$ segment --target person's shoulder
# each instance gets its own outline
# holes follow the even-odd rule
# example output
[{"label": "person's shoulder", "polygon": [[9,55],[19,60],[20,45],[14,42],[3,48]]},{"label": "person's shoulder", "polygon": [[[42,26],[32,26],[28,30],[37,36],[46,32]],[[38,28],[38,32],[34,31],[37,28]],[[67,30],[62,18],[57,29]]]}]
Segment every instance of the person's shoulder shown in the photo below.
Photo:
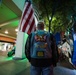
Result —
[{"label": "person's shoulder", "polygon": [[53,35],[53,34],[47,31],[43,31],[48,34]]},{"label": "person's shoulder", "polygon": [[66,42],[61,45],[64,46],[65,46],[69,43]]}]

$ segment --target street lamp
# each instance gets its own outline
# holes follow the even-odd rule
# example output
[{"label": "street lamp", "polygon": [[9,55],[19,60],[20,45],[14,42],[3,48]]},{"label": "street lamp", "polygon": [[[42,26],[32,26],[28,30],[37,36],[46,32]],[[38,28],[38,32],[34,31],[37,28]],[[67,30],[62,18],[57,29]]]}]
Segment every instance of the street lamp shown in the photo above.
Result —
[{"label": "street lamp", "polygon": [[51,23],[51,17],[49,15],[49,31],[50,33],[50,29],[51,25],[50,27]]}]

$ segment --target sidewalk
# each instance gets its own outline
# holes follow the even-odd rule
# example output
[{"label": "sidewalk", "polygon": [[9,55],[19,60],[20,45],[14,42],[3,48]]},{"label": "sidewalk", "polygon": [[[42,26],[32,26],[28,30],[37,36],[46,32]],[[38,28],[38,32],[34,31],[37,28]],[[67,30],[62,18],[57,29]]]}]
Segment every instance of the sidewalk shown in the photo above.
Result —
[{"label": "sidewalk", "polygon": [[[0,56],[0,75],[30,75],[30,64],[27,59],[19,60],[13,60],[12,57],[8,57]],[[54,75],[76,75],[76,69],[74,69],[72,65],[67,62],[60,62],[62,63],[58,63],[58,66],[54,68]]]},{"label": "sidewalk", "polygon": [[12,57],[8,57],[0,56],[0,75],[16,75],[21,72],[25,69],[29,67],[30,66],[30,62],[29,64],[27,59],[21,60],[13,60]]}]

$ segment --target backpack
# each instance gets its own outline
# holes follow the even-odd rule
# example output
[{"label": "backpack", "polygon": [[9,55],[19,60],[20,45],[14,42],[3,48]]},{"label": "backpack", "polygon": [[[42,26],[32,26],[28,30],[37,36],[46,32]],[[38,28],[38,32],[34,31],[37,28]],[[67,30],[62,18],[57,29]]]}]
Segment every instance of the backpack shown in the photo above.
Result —
[{"label": "backpack", "polygon": [[51,46],[50,33],[42,30],[38,30],[38,31],[32,33],[31,43],[31,47],[30,50],[31,48],[30,54],[31,58],[52,58],[52,53]]}]

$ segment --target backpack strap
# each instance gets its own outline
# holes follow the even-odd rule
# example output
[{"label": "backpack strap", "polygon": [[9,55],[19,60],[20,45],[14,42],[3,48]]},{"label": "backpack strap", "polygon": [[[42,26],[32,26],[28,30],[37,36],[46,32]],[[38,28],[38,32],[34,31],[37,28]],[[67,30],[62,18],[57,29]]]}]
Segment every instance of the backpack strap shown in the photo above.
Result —
[{"label": "backpack strap", "polygon": [[51,47],[51,43],[50,34],[51,33],[47,32],[47,38],[48,36],[47,41],[49,49],[50,51]]},{"label": "backpack strap", "polygon": [[31,46],[33,44],[34,38],[36,32],[32,32],[31,41]]},{"label": "backpack strap", "polygon": [[36,33],[37,32],[32,32],[31,35],[32,33],[31,38],[31,45],[30,43],[31,47],[30,47],[32,51],[33,49],[33,47],[34,37]]}]

